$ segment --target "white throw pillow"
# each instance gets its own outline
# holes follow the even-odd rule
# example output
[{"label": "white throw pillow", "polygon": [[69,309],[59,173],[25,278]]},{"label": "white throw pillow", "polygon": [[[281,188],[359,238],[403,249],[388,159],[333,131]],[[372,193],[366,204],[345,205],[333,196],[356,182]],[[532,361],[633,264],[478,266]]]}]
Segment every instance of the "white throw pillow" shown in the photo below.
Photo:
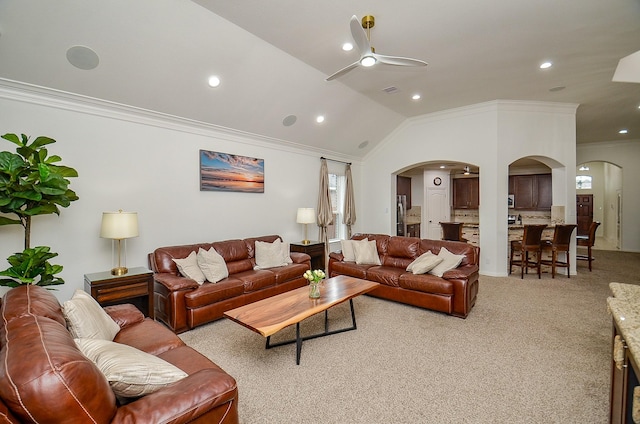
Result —
[{"label": "white throw pillow", "polygon": [[225,278],[229,275],[225,260],[212,246],[208,251],[200,248],[197,254],[197,263],[202,272],[205,276],[208,282],[215,283]]},{"label": "white throw pillow", "polygon": [[182,259],[172,259],[176,264],[181,275],[185,277],[190,278],[194,280],[199,284],[203,284],[206,278],[199,266],[197,260],[197,255],[195,251],[192,251],[186,258]]},{"label": "white throw pillow", "polygon": [[411,272],[414,274],[423,274],[433,269],[436,265],[440,264],[444,259],[434,254],[430,251],[427,251],[419,257],[415,259],[412,263],[407,266],[406,270]]},{"label": "white throw pillow", "polygon": [[368,240],[367,238],[360,240],[341,240],[341,249],[343,257],[343,261],[351,262],[355,262],[354,244],[361,242],[367,242]]},{"label": "white throw pillow", "polygon": [[358,264],[362,264],[381,265],[377,250],[375,240],[371,240],[363,243],[354,243],[353,248],[354,246],[355,262]]},{"label": "white throw pillow", "polygon": [[288,244],[282,243],[280,239],[276,239],[273,243],[258,241],[255,242],[255,253],[256,265],[253,269],[266,269],[276,267],[285,266],[292,263],[288,250]]},{"label": "white throw pillow", "polygon": [[446,248],[442,247],[439,252],[438,257],[442,257],[443,261],[428,272],[441,278],[446,271],[459,267],[458,266],[462,261],[466,255],[456,255],[448,251]]},{"label": "white throw pillow", "polygon": [[110,341],[80,338],[75,340],[76,344],[82,353],[90,360],[95,363],[98,368],[105,376],[115,394],[121,397],[137,397],[152,393],[159,389],[188,376],[185,372],[173,365],[157,357],[130,346]]},{"label": "white throw pillow", "polygon": [[107,340],[111,341],[120,330],[119,326],[104,310],[92,296],[82,290],[78,289],[70,300],[63,302],[62,309],[69,331],[74,338],[86,338]]}]

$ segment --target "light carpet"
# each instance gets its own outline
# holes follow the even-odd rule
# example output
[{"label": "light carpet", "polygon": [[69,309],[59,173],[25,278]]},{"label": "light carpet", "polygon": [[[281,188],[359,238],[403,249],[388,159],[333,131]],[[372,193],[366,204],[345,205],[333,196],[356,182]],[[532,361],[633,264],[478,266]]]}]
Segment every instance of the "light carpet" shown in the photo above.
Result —
[{"label": "light carpet", "polygon": [[[598,251],[593,272],[589,272],[586,262],[578,262],[578,275],[567,279],[564,274],[553,279],[546,273],[540,281],[533,273],[520,280],[519,274],[501,278],[481,276],[478,299],[468,318],[464,319],[367,296],[354,299],[358,330],[303,342],[300,366],[295,364],[295,344],[265,350],[265,338],[233,322],[223,319],[182,334],[183,341],[208,357],[237,379],[239,391],[240,423],[608,423],[611,343],[611,318],[606,309],[609,282],[640,284],[640,254]],[[350,326],[350,311],[347,303],[329,310],[330,329]],[[322,331],[323,317],[322,313],[301,323],[303,335]],[[295,337],[293,326],[272,337],[272,342]]]}]

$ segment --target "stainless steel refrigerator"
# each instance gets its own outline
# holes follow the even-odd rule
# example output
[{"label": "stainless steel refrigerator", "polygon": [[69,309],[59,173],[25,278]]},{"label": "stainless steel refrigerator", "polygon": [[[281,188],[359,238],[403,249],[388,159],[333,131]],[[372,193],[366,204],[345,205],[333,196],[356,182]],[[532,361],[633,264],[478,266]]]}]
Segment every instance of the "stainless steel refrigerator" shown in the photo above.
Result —
[{"label": "stainless steel refrigerator", "polygon": [[407,202],[406,195],[397,195],[397,231],[396,235],[401,236],[407,236],[406,213]]}]

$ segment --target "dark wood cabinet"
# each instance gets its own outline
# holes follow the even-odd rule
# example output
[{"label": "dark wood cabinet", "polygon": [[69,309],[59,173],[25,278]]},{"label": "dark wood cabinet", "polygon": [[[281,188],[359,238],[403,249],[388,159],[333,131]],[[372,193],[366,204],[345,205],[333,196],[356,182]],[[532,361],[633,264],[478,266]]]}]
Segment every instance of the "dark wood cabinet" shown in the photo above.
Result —
[{"label": "dark wood cabinet", "polygon": [[461,178],[453,179],[453,207],[456,209],[479,209],[479,177],[473,178]]},{"label": "dark wood cabinet", "polygon": [[396,195],[406,195],[406,206],[408,210],[412,207],[411,198],[411,178],[409,177],[397,176],[397,184]]},{"label": "dark wood cabinet", "polygon": [[308,254],[311,258],[311,264],[312,270],[320,269],[325,270],[325,246],[323,242],[319,241],[311,241],[310,244],[294,243],[290,243],[290,252],[297,252],[304,253]]},{"label": "dark wood cabinet", "polygon": [[421,224],[418,223],[414,224],[408,224],[407,227],[407,236],[409,237],[413,237],[420,238],[420,225]]},{"label": "dark wood cabinet", "polygon": [[509,177],[509,194],[514,194],[514,209],[525,210],[551,210],[552,200],[552,179],[551,174],[534,174],[532,175],[515,175]]},{"label": "dark wood cabinet", "polygon": [[108,271],[89,274],[84,274],[85,287],[85,291],[90,294],[102,306],[108,306],[117,304],[130,303],[134,305],[143,312],[144,315],[149,317],[154,318],[153,293],[153,272],[143,267],[138,267],[129,269],[128,273],[120,276],[114,276]]}]

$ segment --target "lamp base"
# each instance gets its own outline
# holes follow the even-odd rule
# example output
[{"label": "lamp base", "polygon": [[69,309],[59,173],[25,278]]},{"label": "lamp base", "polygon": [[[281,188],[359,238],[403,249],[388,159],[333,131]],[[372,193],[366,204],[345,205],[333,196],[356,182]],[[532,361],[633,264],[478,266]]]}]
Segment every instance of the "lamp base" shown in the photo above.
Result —
[{"label": "lamp base", "polygon": [[124,267],[116,267],[111,270],[111,274],[116,276],[120,276],[128,273],[128,268]]},{"label": "lamp base", "polygon": [[304,245],[308,245],[312,242],[309,240],[305,240],[307,239],[301,241],[303,242],[300,242]]}]

